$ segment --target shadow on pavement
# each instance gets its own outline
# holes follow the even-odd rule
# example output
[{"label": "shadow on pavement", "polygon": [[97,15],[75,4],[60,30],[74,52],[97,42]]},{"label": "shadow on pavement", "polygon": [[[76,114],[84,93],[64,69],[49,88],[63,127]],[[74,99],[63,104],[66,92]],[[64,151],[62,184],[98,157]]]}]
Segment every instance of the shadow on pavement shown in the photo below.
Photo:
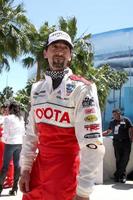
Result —
[{"label": "shadow on pavement", "polygon": [[118,190],[128,190],[133,189],[133,184],[124,183],[126,184],[120,183],[116,183],[118,184],[114,183],[116,184],[112,185],[112,188],[114,188]]},{"label": "shadow on pavement", "polygon": [[133,181],[128,181],[127,179],[126,183],[117,183],[112,180],[114,179],[111,179],[107,181],[104,181],[103,185],[106,185],[104,186],[109,185],[113,188],[119,190],[128,190],[133,189]]},{"label": "shadow on pavement", "polygon": [[0,197],[9,197],[11,195],[7,194],[1,194]]}]

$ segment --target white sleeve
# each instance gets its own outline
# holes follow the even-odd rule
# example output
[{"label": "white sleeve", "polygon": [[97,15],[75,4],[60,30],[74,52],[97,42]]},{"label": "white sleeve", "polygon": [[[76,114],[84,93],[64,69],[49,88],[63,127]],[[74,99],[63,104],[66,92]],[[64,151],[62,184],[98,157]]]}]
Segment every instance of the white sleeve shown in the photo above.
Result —
[{"label": "white sleeve", "polygon": [[27,170],[31,171],[34,159],[36,158],[36,154],[38,139],[35,123],[34,117],[33,106],[32,108],[33,102],[33,97],[32,99],[33,90],[32,88],[31,97],[31,108],[30,110],[28,119],[28,123],[26,127],[26,135],[24,135],[23,140],[22,148],[20,158],[21,173],[24,171],[22,170]]},{"label": "white sleeve", "polygon": [[9,121],[8,116],[6,116],[5,118],[4,116],[3,127],[3,131],[2,138],[2,142],[6,143],[8,136],[9,134],[10,136],[10,119]]},{"label": "white sleeve", "polygon": [[84,86],[79,94],[77,91],[77,93],[75,115],[75,127],[76,135],[80,148],[80,169],[78,179],[77,194],[82,197],[88,197],[89,195],[92,191],[92,187],[95,183],[98,168],[100,164],[103,160],[104,153],[105,151],[102,140],[102,132],[101,115],[97,94],[97,90],[95,84],[90,84],[92,85]]}]

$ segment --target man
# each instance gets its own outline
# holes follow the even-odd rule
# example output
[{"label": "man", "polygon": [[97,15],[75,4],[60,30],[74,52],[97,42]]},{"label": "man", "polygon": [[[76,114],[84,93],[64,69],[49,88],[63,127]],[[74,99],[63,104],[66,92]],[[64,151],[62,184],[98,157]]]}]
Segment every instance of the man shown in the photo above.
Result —
[{"label": "man", "polygon": [[102,135],[106,135],[112,132],[113,134],[113,142],[114,150],[116,161],[116,170],[114,174],[115,181],[118,182],[125,183],[126,181],[126,168],[128,163],[131,150],[131,142],[130,135],[132,132],[132,126],[133,126],[131,122],[127,117],[121,116],[121,112],[119,109],[115,109],[112,111],[113,117],[113,118],[110,123],[109,126],[108,130],[104,131]]},{"label": "man", "polygon": [[[71,61],[73,45],[70,37],[66,32],[60,31],[55,31],[49,35],[46,49],[44,52],[44,56],[48,61],[48,68],[45,75],[45,79],[33,85],[31,95],[31,110],[29,116],[29,123],[27,127],[27,132],[24,141],[21,154],[21,162],[22,173],[20,181],[20,190],[24,193],[23,200],[89,200],[89,195],[95,182],[95,179],[98,167],[103,160],[104,150],[101,133],[101,117],[98,100],[96,88],[95,84],[73,74],[68,65]],[[79,151],[80,153],[80,168],[79,165]],[[77,183],[77,174],[78,176],[78,186]],[[78,173],[78,166],[80,172]],[[38,148],[38,154],[36,151]]]}]

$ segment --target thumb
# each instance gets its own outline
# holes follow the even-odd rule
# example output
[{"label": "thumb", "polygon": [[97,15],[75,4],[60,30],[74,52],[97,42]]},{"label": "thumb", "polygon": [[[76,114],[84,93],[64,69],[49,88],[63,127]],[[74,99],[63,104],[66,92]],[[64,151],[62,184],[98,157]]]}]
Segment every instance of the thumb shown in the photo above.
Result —
[{"label": "thumb", "polygon": [[28,192],[30,191],[29,186],[29,181],[28,179],[25,183],[25,191]]}]

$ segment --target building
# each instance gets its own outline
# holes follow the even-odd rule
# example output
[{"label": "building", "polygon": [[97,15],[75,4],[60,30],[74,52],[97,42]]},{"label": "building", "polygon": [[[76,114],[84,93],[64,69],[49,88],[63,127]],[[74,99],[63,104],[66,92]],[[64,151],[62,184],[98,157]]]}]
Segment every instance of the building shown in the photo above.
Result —
[{"label": "building", "polygon": [[104,129],[107,125],[111,118],[112,113],[112,109],[115,107],[119,107],[119,101],[121,101],[121,108],[123,113],[131,119],[133,120],[133,109],[132,105],[133,99],[133,27],[129,28],[127,28],[123,29],[110,31],[93,35],[92,36],[91,42],[94,50],[94,64],[96,67],[100,67],[104,64],[108,64],[113,68],[117,70],[121,70],[122,69],[128,72],[128,79],[127,83],[123,85],[121,99],[120,98],[120,91],[115,91],[115,100],[113,96],[113,90],[108,97],[105,111],[103,115]]}]

